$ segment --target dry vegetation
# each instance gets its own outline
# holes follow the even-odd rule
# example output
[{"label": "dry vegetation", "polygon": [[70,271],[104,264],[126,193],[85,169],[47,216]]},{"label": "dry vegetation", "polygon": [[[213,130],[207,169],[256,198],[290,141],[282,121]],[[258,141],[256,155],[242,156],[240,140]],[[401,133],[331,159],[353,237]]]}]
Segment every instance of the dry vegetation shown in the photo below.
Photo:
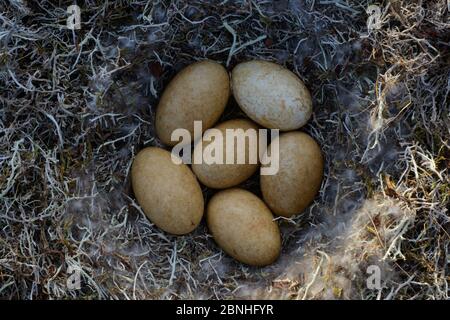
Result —
[{"label": "dry vegetation", "polygon": [[[384,12],[381,29],[368,33],[366,9],[372,0],[191,1],[114,1],[86,0],[82,8],[82,29],[73,32],[65,28],[67,1],[50,1],[0,0],[0,297],[17,299],[92,298],[135,299],[223,298],[352,299],[449,299],[450,201],[449,168],[450,19],[446,0],[395,0],[378,2]],[[327,158],[326,174],[319,197],[302,217],[281,221],[284,249],[280,260],[270,268],[249,268],[230,259],[215,246],[204,225],[188,236],[174,237],[164,234],[147,220],[134,200],[129,184],[129,168],[134,155],[144,146],[160,144],[153,130],[153,113],[163,88],[177,71],[191,62],[208,57],[232,68],[239,61],[257,58],[278,62],[300,75],[314,95],[315,116],[304,129],[318,140]],[[366,288],[367,266],[376,265],[382,269],[382,289],[374,290]],[[82,290],[66,290],[67,267],[81,269]],[[235,117],[239,112],[232,100],[224,118]],[[256,176],[244,186],[258,193]]]}]

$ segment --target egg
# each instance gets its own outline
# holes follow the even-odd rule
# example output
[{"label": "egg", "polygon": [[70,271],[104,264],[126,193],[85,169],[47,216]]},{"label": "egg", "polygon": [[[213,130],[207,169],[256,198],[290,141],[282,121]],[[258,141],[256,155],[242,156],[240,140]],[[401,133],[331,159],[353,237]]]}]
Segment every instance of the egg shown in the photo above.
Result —
[{"label": "egg", "polygon": [[277,260],[281,250],[281,238],[278,225],[273,219],[272,213],[262,200],[250,192],[242,189],[233,188],[225,190],[219,192],[212,197],[207,207],[207,221],[208,227],[216,243],[228,254],[237,260],[248,265],[259,266],[266,266]]},{"label": "egg", "polygon": [[194,230],[199,224],[202,218],[204,210],[204,202],[201,188],[195,176],[186,164],[176,164],[172,161],[171,153],[163,149],[155,147],[149,147],[140,151],[136,156],[133,162],[131,170],[131,175],[132,187],[137,201],[142,208],[147,217],[159,228],[171,234],[180,235],[188,233]]},{"label": "egg", "polygon": [[[314,199],[320,188],[323,175],[324,165],[321,149],[314,139],[305,133],[301,132],[288,132],[280,135],[276,140],[279,144],[279,150],[278,157],[272,155],[274,161],[279,161],[279,169],[277,173],[272,175],[260,175],[260,182],[263,198],[266,203],[275,214],[287,217],[300,213],[309,206]],[[264,158],[268,154],[264,154],[262,163],[265,163]],[[270,145],[266,152],[270,152],[271,146]]]},{"label": "egg", "polygon": [[[192,163],[192,170],[200,181],[208,187],[219,189],[235,186],[246,180],[256,172],[258,168],[258,126],[250,120],[242,119],[234,119],[222,123],[213,128],[221,132],[222,139],[222,153],[223,157],[219,163],[208,164],[203,158],[201,164]],[[194,149],[194,159],[201,157],[203,153],[215,138],[210,138],[207,131],[202,139],[202,143],[197,143]],[[232,163],[226,164],[227,159],[231,159]],[[227,138],[227,129],[230,134],[228,136],[234,139]],[[238,162],[238,157],[242,157],[241,163]],[[242,143],[237,142],[242,141]]]},{"label": "egg", "polygon": [[253,120],[264,127],[272,129],[279,129],[282,131],[288,131],[297,129],[306,124],[312,113],[312,101],[310,93],[304,84],[294,73],[283,67],[271,62],[254,60],[238,64],[232,71],[231,81],[233,94],[237,102],[243,111]]},{"label": "egg", "polygon": [[172,132],[176,129],[184,129],[188,130],[194,140],[194,121],[202,121],[202,128],[205,130],[213,126],[222,114],[226,106],[230,93],[230,86],[228,73],[223,66],[215,62],[208,60],[193,63],[182,70],[175,76],[164,91],[158,105],[156,112],[155,127],[157,135],[164,144],[172,146],[178,143],[178,141],[171,141]]}]

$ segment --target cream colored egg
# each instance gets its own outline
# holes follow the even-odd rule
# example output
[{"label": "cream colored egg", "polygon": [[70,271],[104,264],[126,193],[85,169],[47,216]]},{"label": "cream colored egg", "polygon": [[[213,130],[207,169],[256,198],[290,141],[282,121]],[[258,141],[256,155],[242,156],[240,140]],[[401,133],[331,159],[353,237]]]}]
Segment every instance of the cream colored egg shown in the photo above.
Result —
[{"label": "cream colored egg", "polygon": [[[194,149],[194,159],[202,158],[202,163],[197,164],[193,163],[192,168],[198,179],[207,187],[220,189],[235,186],[246,180],[258,170],[258,126],[250,120],[242,119],[234,119],[222,123],[213,128],[217,130],[214,136],[210,136],[208,130],[203,137],[201,143],[197,143]],[[221,159],[217,157],[208,159],[208,146],[212,147],[209,150],[214,150],[212,143],[217,143],[216,139],[221,138],[221,144],[217,144],[217,149],[222,145],[221,149],[222,153]],[[210,152],[215,156],[219,153],[216,152]]]},{"label": "cream colored egg", "polygon": [[[289,132],[283,134],[276,140],[279,144],[279,158],[273,156],[273,161],[279,161],[279,169],[277,173],[273,175],[261,175],[260,180],[261,188],[264,200],[274,213],[281,216],[290,217],[301,212],[308,207],[314,199],[320,188],[323,175],[324,165],[321,149],[314,139],[305,133],[301,132]],[[271,146],[266,151],[270,152]]]},{"label": "cream colored egg", "polygon": [[207,221],[208,227],[212,235],[216,242],[224,251],[237,260],[246,264],[256,266],[263,266],[271,264],[278,258],[281,248],[281,238],[278,225],[273,219],[272,213],[262,200],[250,192],[242,189],[233,188],[222,191],[214,195],[208,204],[207,209]]},{"label": "cream colored egg", "polygon": [[171,153],[163,149],[155,147],[148,147],[139,152],[133,162],[131,170],[131,176],[133,191],[138,202],[147,216],[156,226],[169,233],[179,235],[185,234],[194,230],[199,224],[203,215],[204,209],[204,201],[201,189],[198,182],[189,167],[184,164],[176,164],[172,162]]},{"label": "cream colored egg", "polygon": [[215,62],[208,60],[191,64],[179,72],[169,84],[163,93],[157,108],[155,125],[157,134],[163,143],[172,146],[178,143],[178,141],[171,141],[172,132],[176,129],[187,129],[194,139],[194,121],[202,121],[202,128],[205,130],[213,126],[225,109],[230,93],[230,86],[228,73],[223,66]]},{"label": "cream colored egg", "polygon": [[294,73],[283,67],[271,62],[255,60],[241,63],[236,66],[232,72],[232,89],[234,97],[241,108],[249,117],[259,124],[267,128],[276,129],[283,131],[295,130],[305,125],[311,116],[312,112],[312,101],[310,93],[304,84]]}]

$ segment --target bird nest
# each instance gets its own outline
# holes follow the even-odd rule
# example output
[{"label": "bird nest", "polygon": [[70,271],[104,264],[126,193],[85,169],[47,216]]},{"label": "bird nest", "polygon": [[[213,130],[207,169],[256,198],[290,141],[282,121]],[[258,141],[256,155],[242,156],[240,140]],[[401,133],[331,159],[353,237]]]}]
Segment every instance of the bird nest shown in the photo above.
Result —
[{"label": "bird nest", "polygon": [[[66,29],[67,8],[73,1],[60,1],[57,7],[50,1],[6,0],[0,6],[0,297],[18,299],[91,298],[133,299],[211,299],[258,298],[295,299],[448,299],[450,227],[448,207],[450,198],[449,167],[450,18],[446,0],[424,1],[379,1],[381,11],[379,28],[368,28],[368,10],[371,0],[191,1],[86,1],[81,6],[81,30]],[[278,262],[264,268],[249,267],[232,260],[215,245],[204,223],[193,233],[176,238],[161,231],[146,218],[130,190],[130,166],[136,153],[145,146],[162,146],[154,132],[154,110],[165,86],[182,67],[205,58],[221,62],[229,71],[239,62],[254,59],[272,60],[295,72],[305,83],[313,95],[314,116],[303,129],[319,142],[326,160],[324,181],[314,202],[300,217],[279,220],[284,248]],[[221,120],[244,116],[232,100]],[[242,186],[260,195],[256,176]],[[372,287],[368,281],[374,267],[380,273],[379,285]],[[78,273],[81,282],[78,288],[68,288],[68,277]],[[206,201],[213,193],[205,191]]]}]

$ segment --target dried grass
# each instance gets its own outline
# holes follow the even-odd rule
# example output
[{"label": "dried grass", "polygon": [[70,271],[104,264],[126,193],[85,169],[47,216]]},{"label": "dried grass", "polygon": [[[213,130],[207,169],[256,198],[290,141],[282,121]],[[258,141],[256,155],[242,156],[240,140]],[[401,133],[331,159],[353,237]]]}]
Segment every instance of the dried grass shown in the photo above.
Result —
[{"label": "dried grass", "polygon": [[[66,7],[55,7],[51,1],[8,0],[0,5],[0,297],[18,299],[93,298],[131,299],[236,298],[264,297],[298,299],[340,298],[385,299],[448,299],[449,265],[449,122],[450,63],[449,14],[446,1],[382,1],[383,19],[382,28],[369,33],[366,28],[368,0],[312,1],[138,1],[87,1],[82,8],[82,30],[73,32],[65,28]],[[319,141],[327,159],[326,174],[319,197],[302,217],[281,221],[284,248],[281,259],[269,268],[250,268],[231,260],[216,247],[203,224],[193,234],[175,238],[160,231],[147,220],[133,197],[129,185],[129,167],[136,152],[146,145],[161,145],[153,131],[153,115],[160,93],[173,75],[188,63],[207,57],[231,67],[243,60],[259,58],[277,62],[296,72],[305,82],[314,96],[315,114],[305,129]],[[382,289],[373,291],[366,287],[366,267],[375,264],[383,270]],[[66,290],[67,267],[81,270],[82,290]],[[223,119],[242,115],[232,100]],[[258,193],[256,176],[244,186]]]}]

